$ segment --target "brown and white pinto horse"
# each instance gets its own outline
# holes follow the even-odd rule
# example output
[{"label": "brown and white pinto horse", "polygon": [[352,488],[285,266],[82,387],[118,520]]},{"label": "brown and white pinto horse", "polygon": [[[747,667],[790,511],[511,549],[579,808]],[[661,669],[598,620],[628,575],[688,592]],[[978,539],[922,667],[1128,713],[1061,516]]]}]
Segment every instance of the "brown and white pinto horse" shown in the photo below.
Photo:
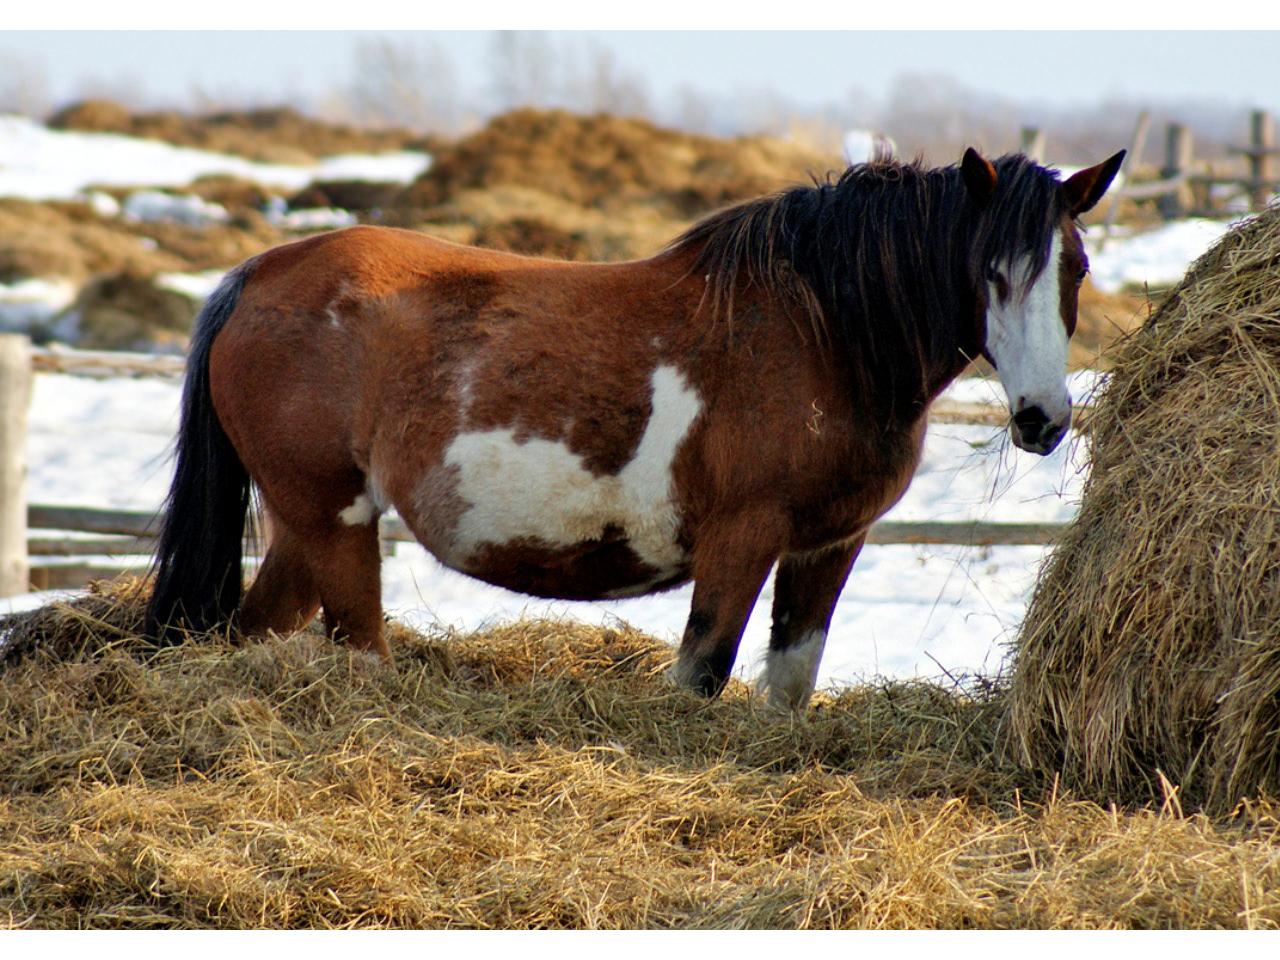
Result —
[{"label": "brown and white pinto horse", "polygon": [[[546,598],[591,599],[635,596],[694,581],[692,606],[673,676],[681,683],[712,696],[726,683],[748,615],[773,564],[778,566],[765,685],[777,704],[799,709],[812,691],[832,611],[869,527],[901,497],[919,460],[929,403],[980,353],[995,365],[1010,400],[1014,443],[1041,455],[1053,450],[1069,426],[1065,352],[1087,263],[1074,219],[1101,199],[1124,154],[1066,179],[1018,155],[989,162],[971,149],[959,165],[935,170],[888,161],[852,167],[837,179],[744,203],[702,220],[651,260],[580,265],[462,247],[401,230],[359,227],[308,238],[258,255],[230,273],[199,315],[189,361],[176,463],[148,623],[157,638],[232,621],[246,634],[293,630],[323,609],[328,630],[354,647],[390,656],[382,631],[377,517],[392,505],[424,546],[449,567],[493,584]],[[270,551],[241,606],[241,534],[253,483],[269,517]]]}]

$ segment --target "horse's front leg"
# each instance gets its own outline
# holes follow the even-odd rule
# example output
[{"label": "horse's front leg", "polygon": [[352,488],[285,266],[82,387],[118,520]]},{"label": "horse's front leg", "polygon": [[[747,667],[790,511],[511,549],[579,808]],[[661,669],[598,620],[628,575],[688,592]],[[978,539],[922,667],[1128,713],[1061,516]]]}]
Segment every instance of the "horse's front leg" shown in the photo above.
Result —
[{"label": "horse's front leg", "polygon": [[709,697],[717,696],[725,686],[733,666],[741,637],[760,590],[785,541],[786,526],[780,512],[762,509],[745,511],[703,523],[693,553],[694,590],[691,609],[677,661],[671,672],[676,682]]},{"label": "horse's front leg", "polygon": [[784,555],[779,564],[774,589],[773,618],[766,667],[759,685],[762,692],[767,690],[769,703],[778,708],[797,712],[804,709],[815,687],[819,666],[835,605],[864,542],[861,538],[812,553]]}]

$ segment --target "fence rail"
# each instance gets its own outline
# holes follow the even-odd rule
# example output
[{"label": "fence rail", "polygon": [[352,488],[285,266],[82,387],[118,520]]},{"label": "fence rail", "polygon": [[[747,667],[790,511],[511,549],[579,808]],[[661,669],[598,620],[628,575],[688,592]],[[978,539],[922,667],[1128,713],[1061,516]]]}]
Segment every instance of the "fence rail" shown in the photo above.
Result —
[{"label": "fence rail", "polygon": [[[27,512],[27,525],[35,533],[26,541],[32,589],[61,589],[81,587],[90,580],[146,571],[156,546],[157,518],[152,512],[67,506],[30,505]],[[995,546],[1051,544],[1064,527],[1060,522],[1030,523],[943,521],[882,521],[873,526],[866,541],[870,544]],[[379,530],[385,555],[393,555],[397,543],[416,543],[416,539],[399,517],[382,517]],[[246,554],[253,556],[260,545],[253,541],[246,541]],[[91,536],[70,537],[69,532]]]},{"label": "fence rail", "polygon": [[[1251,112],[1248,144],[1231,146],[1228,152],[1244,158],[1247,173],[1226,172],[1210,163],[1196,160],[1193,138],[1189,128],[1180,123],[1169,123],[1166,128],[1163,162],[1156,179],[1137,182],[1127,181],[1115,194],[1106,221],[1108,228],[1121,199],[1140,201],[1155,200],[1162,217],[1168,220],[1179,219],[1192,214],[1214,215],[1219,213],[1214,187],[1231,186],[1247,197],[1250,209],[1255,212],[1264,209],[1275,192],[1280,191],[1280,170],[1275,162],[1280,150],[1274,143],[1274,126],[1271,114],[1263,109]],[[1139,160],[1146,137],[1147,118],[1145,112],[1140,118],[1125,168]]]}]

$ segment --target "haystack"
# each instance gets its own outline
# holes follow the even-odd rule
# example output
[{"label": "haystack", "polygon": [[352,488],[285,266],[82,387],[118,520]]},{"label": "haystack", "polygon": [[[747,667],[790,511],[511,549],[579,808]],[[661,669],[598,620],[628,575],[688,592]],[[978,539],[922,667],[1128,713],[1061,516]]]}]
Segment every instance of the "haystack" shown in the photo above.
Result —
[{"label": "haystack", "polygon": [[1200,259],[1118,354],[1111,381],[1099,398],[1092,421],[1092,466],[1080,512],[1042,573],[1018,642],[1011,708],[1013,732],[1027,760],[1045,772],[1061,772],[1064,784],[1104,798],[1145,800],[1176,785],[1181,802],[1223,811],[1245,796],[1280,793],[1280,208],[1274,208],[1234,230]]}]

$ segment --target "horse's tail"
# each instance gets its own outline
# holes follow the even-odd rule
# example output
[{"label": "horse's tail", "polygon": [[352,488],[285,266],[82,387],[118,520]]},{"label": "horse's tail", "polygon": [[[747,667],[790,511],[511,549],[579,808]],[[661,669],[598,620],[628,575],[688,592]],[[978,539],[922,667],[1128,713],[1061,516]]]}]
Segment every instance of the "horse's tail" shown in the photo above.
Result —
[{"label": "horse's tail", "polygon": [[202,632],[230,621],[239,605],[242,585],[242,543],[250,496],[250,477],[218,419],[212,403],[208,363],[213,342],[233,312],[255,261],[250,260],[230,272],[206,301],[195,322],[186,369],[174,477],[169,491],[155,563],[155,588],[146,614],[145,635],[162,642],[177,642],[183,630]]}]

